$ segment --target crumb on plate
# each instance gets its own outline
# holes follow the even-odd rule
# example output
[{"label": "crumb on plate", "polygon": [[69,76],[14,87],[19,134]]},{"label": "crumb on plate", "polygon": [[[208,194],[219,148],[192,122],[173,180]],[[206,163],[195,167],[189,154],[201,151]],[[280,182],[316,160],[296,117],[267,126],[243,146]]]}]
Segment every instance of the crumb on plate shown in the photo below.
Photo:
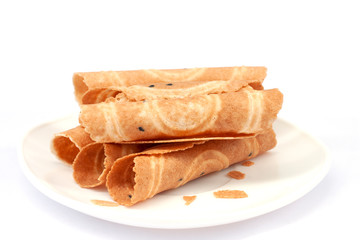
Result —
[{"label": "crumb on plate", "polygon": [[183,200],[187,201],[185,203],[185,205],[189,205],[196,199],[196,195],[192,196],[183,196]]},{"label": "crumb on plate", "polygon": [[249,160],[241,162],[242,167],[243,166],[247,166],[248,167],[254,165],[254,162],[253,162]]},{"label": "crumb on plate", "polygon": [[243,191],[239,190],[238,190],[220,190],[218,191],[213,193],[216,198],[245,198],[249,196]]},{"label": "crumb on plate", "polygon": [[102,200],[91,200],[92,203],[96,205],[102,206],[113,207],[119,206],[119,204],[115,202],[108,201]]},{"label": "crumb on plate", "polygon": [[239,171],[233,170],[235,171],[231,171],[227,173],[228,176],[235,179],[240,180],[245,178],[245,174]]}]

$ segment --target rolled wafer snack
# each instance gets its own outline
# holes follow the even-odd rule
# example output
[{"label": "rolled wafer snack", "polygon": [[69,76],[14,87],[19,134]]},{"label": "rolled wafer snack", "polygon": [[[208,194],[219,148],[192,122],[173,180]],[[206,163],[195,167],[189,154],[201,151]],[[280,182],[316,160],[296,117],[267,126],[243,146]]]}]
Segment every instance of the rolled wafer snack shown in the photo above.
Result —
[{"label": "rolled wafer snack", "polygon": [[121,87],[122,92],[116,96],[116,100],[127,101],[138,101],[162,99],[175,99],[199,96],[204,95],[213,94],[217,94],[229,92],[235,92],[247,86],[250,86],[254,89],[259,90],[263,90],[262,81],[258,80],[240,80],[235,79],[231,80],[207,81],[176,82],[170,83],[155,83],[143,85],[135,85],[128,87]]},{"label": "rolled wafer snack", "polygon": [[178,82],[201,81],[230,80],[234,79],[241,80],[258,80],[262,82],[266,76],[267,69],[264,67],[243,67],[229,67],[207,68],[176,69],[168,70],[157,70],[153,69],[128,71],[115,71],[87,72],[75,73],[73,76],[73,82],[75,90],[75,95],[79,104],[85,104],[96,103],[104,101],[110,97],[114,97],[122,91],[121,87],[141,84],[156,83],[167,83]]},{"label": "rolled wafer snack", "polygon": [[94,142],[94,143],[89,144],[82,149],[76,157],[73,163],[73,176],[78,185],[82,187],[89,188],[95,187],[101,185],[105,183],[106,177],[111,168],[112,165],[116,159],[123,157],[130,154],[139,152],[151,146],[150,145],[142,144],[106,144]]},{"label": "rolled wafer snack", "polygon": [[275,132],[271,129],[263,133],[251,138],[232,140],[221,140],[202,142],[193,142],[175,143],[159,145],[142,152],[126,156],[115,161],[107,177],[106,183],[109,193],[113,199],[121,205],[130,206],[134,204],[150,198],[163,191],[179,187],[192,180],[207,174],[224,169],[231,165],[254,157],[273,148],[276,144]]},{"label": "rolled wafer snack", "polygon": [[156,140],[159,142],[168,140],[175,141],[180,141],[185,140],[190,141],[194,138],[202,139],[231,138],[240,138],[246,136],[253,136],[271,127],[282,105],[282,95],[280,91],[276,89],[266,90],[255,90],[248,85],[236,92],[213,94],[177,99],[158,99],[150,101],[124,102],[115,101],[81,106],[80,123],[90,135],[93,140],[99,142],[110,142],[117,143],[143,141],[152,141]]},{"label": "rolled wafer snack", "polygon": [[90,137],[88,133],[81,126],[77,126],[77,127],[70,129],[60,133],[55,134],[54,138],[52,140],[51,145],[51,149],[54,154],[61,160],[69,164],[72,164],[77,155],[81,149],[89,144],[94,142]]}]

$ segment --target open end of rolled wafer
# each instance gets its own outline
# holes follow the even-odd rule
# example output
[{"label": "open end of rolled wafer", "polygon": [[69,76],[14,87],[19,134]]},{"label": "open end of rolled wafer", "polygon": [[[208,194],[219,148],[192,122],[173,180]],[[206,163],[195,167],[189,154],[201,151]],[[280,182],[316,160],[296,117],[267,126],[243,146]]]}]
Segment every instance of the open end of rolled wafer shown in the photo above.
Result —
[{"label": "open end of rolled wafer", "polygon": [[265,151],[264,152],[273,148],[277,145],[277,140],[275,136],[276,136],[274,131],[272,129],[271,131],[267,131],[267,133],[265,134],[258,134],[256,138],[259,145],[260,147],[261,145],[261,151]]},{"label": "open end of rolled wafer", "polygon": [[58,158],[69,164],[72,164],[73,162],[80,150],[79,149],[76,145],[71,139],[71,138],[64,136],[57,136],[53,139],[52,146],[52,150]]},{"label": "open end of rolled wafer", "polygon": [[107,182],[107,189],[111,189],[110,194],[114,198],[116,202],[123,204],[121,205],[129,206],[133,205],[132,200],[134,194],[135,178],[135,173],[133,170],[135,164],[134,161],[134,157],[132,158],[124,158],[119,160],[116,165],[113,165],[112,171],[123,173],[121,174],[116,174],[108,175]]},{"label": "open end of rolled wafer", "polygon": [[73,176],[76,182],[82,187],[89,188],[99,186],[104,182],[97,180],[104,170],[104,158],[105,160],[104,145],[101,143],[95,143],[86,146],[82,150],[77,156],[74,161],[73,166],[74,171]]},{"label": "open end of rolled wafer", "polygon": [[51,149],[54,154],[61,160],[69,164],[72,164],[75,158],[81,149],[85,146],[93,142],[88,133],[86,133],[83,127],[79,126],[60,133],[56,133],[51,143]]},{"label": "open end of rolled wafer", "polygon": [[73,83],[75,91],[75,96],[77,101],[80,103],[82,102],[82,97],[87,90],[88,92],[88,87],[84,81],[84,77],[79,74],[75,73],[73,76]]},{"label": "open end of rolled wafer", "polygon": [[105,183],[107,175],[116,159],[123,157],[127,155],[139,152],[143,150],[152,146],[144,144],[138,145],[107,144],[99,143],[92,143],[81,149],[80,153],[76,157],[73,164],[73,175],[75,180],[81,187],[90,188],[99,186]]}]

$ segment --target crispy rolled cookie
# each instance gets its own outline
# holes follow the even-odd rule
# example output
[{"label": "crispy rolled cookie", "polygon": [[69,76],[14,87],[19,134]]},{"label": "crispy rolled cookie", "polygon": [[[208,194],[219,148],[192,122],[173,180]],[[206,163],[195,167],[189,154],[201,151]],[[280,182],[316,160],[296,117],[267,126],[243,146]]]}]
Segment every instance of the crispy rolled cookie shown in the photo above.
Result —
[{"label": "crispy rolled cookie", "polygon": [[264,67],[229,67],[207,68],[176,69],[168,70],[157,70],[153,69],[145,70],[123,71],[82,72],[73,74],[73,82],[75,90],[75,95],[79,104],[85,104],[96,103],[104,101],[110,97],[114,97],[121,91],[121,87],[141,84],[160,83],[186,82],[193,81],[204,81],[227,80],[235,79],[240,80],[260,80],[261,83],[265,78],[267,69]]},{"label": "crispy rolled cookie", "polygon": [[111,142],[115,143],[130,142],[149,140],[167,140],[180,141],[184,139],[191,141],[191,138],[205,138],[212,137],[216,138],[233,137],[243,137],[246,135],[254,135],[272,127],[272,124],[281,108],[283,96],[280,91],[276,89],[268,90],[255,90],[248,86],[236,92],[205,95],[180,99],[160,99],[151,101],[139,102],[111,102],[87,105],[81,105],[80,123],[90,135],[93,140],[99,142]]},{"label": "crispy rolled cookie", "polygon": [[130,206],[134,204],[150,198],[163,191],[179,187],[192,180],[207,174],[224,169],[231,165],[254,157],[275,147],[276,143],[275,134],[273,130],[269,130],[264,133],[252,138],[232,140],[223,140],[203,142],[196,142],[176,143],[160,145],[140,153],[129,155],[115,161],[107,177],[106,183],[109,193],[113,199],[121,205]]},{"label": "crispy rolled cookie", "polygon": [[106,177],[111,168],[112,165],[116,159],[123,157],[130,154],[139,152],[151,146],[150,145],[142,144],[108,144],[98,143],[94,142],[82,148],[80,152],[76,157],[73,163],[73,176],[77,184],[82,187],[89,188],[95,187],[101,185],[105,183]]},{"label": "crispy rolled cookie", "polygon": [[72,164],[77,155],[83,147],[93,142],[88,133],[80,126],[76,127],[60,133],[56,133],[51,143],[51,149],[54,154],[61,160],[69,164]]},{"label": "crispy rolled cookie", "polygon": [[121,88],[121,93],[116,96],[116,100],[127,101],[144,101],[160,99],[174,99],[192,97],[211,94],[216,94],[230,92],[234,92],[239,91],[242,87],[250,86],[254,89],[259,90],[263,90],[262,81],[258,80],[241,80],[233,79],[235,80],[207,81],[176,82],[170,83],[155,83],[144,85],[134,85],[129,87],[125,87]]}]

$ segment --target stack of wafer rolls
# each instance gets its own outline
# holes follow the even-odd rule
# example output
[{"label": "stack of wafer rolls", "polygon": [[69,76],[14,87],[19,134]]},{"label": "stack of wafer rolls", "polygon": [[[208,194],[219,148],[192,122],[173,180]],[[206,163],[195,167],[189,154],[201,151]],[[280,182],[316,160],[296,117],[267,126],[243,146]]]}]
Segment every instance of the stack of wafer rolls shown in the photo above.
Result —
[{"label": "stack of wafer rolls", "polygon": [[90,188],[105,184],[111,197],[120,205],[129,206],[150,198],[163,191],[181,186],[190,181],[210,173],[224,169],[233,164],[252,158],[275,147],[276,139],[272,126],[282,105],[282,93],[276,89],[264,90],[263,84],[266,74],[266,67],[228,67],[226,68],[204,68],[169,70],[147,70],[108,72],[75,73],[73,79],[76,98],[80,106],[79,125],[66,131],[55,134],[52,143],[52,150],[61,160],[72,165],[75,181],[82,187]]}]

